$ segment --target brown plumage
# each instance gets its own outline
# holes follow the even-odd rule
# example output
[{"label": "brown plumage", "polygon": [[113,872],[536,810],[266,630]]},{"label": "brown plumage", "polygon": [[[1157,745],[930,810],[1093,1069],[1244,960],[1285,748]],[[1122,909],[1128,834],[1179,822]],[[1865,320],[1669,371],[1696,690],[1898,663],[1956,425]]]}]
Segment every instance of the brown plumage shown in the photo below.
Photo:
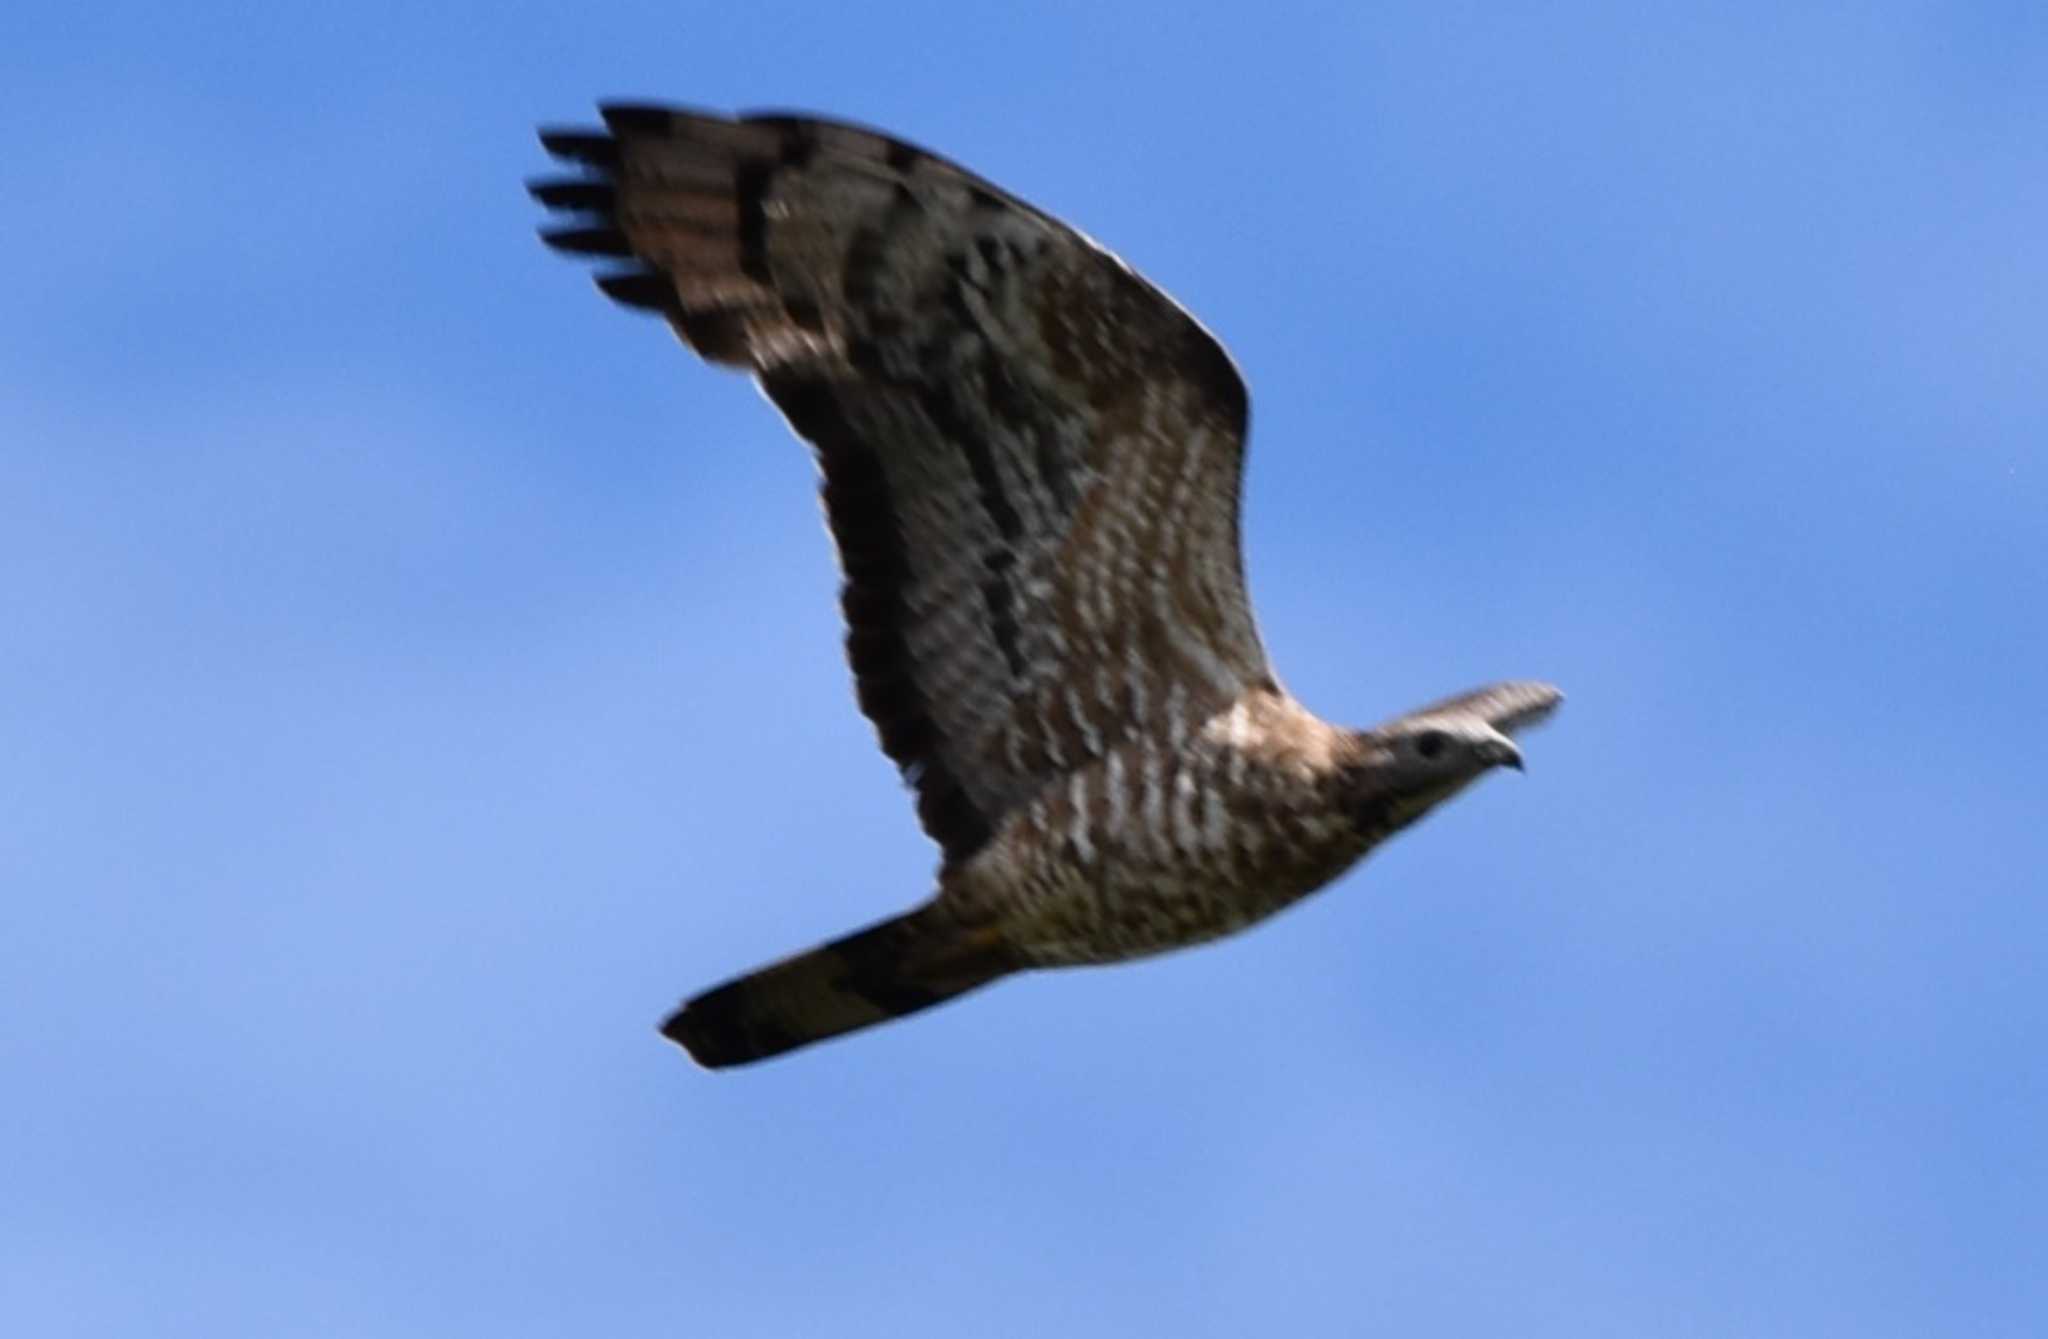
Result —
[{"label": "brown plumage", "polygon": [[543,145],[588,173],[531,187],[540,202],[583,218],[543,237],[559,250],[628,261],[597,280],[620,303],[657,312],[704,358],[749,370],[816,454],[845,580],[841,598],[859,703],[917,795],[919,817],[944,854],[935,898],[905,915],[725,984],[690,1001],[663,1029],[707,1066],[745,1062],[921,1009],[1021,968],[1119,960],[1228,934],[1328,882],[1376,844],[1494,765],[1520,763],[1506,733],[1544,716],[1560,698],[1545,684],[1503,683],[1362,732],[1324,724],[1279,688],[1254,628],[1241,574],[1237,500],[1247,419],[1246,390],[1221,345],[1173,302],[1070,228],[939,157],[863,128],[793,116],[720,117],[665,108],[607,106],[606,132],[544,132]]}]

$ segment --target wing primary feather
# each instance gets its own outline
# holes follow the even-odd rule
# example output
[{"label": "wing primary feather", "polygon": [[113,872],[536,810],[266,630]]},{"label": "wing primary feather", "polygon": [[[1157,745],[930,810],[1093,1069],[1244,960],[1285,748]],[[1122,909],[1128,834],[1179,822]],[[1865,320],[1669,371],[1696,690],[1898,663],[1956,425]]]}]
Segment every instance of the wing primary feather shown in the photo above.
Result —
[{"label": "wing primary feather", "polygon": [[556,250],[571,254],[617,257],[631,257],[634,252],[624,233],[614,227],[561,229],[541,232],[542,242]]},{"label": "wing primary feather", "polygon": [[607,128],[617,135],[638,134],[666,134],[679,116],[693,115],[688,110],[660,104],[622,101],[599,103],[600,114]]},{"label": "wing primary feather", "polygon": [[631,308],[665,314],[673,313],[680,304],[672,281],[662,274],[644,269],[595,275],[596,286],[614,301]]},{"label": "wing primary feather", "polygon": [[580,130],[560,129],[543,129],[539,136],[543,148],[553,156],[604,170],[614,169],[620,165],[620,147],[618,141],[609,135]]},{"label": "wing primary feather", "polygon": [[609,182],[595,181],[551,179],[529,182],[527,188],[531,196],[540,203],[552,209],[609,214],[616,208],[617,189]]}]

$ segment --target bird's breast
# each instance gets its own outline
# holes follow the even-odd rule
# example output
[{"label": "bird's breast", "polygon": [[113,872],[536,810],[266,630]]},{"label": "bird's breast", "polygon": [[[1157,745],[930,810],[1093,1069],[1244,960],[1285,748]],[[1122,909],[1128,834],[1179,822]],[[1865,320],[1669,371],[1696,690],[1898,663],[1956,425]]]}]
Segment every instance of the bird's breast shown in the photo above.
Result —
[{"label": "bird's breast", "polygon": [[1260,920],[1333,879],[1364,853],[1367,843],[1313,770],[1293,763],[1266,761],[1212,741],[1199,741],[1175,751],[1152,741],[1133,741],[1059,780],[1009,819],[987,847],[951,877],[947,893],[1003,925],[1006,938],[1022,960],[1040,966],[1118,961],[1215,939]]}]

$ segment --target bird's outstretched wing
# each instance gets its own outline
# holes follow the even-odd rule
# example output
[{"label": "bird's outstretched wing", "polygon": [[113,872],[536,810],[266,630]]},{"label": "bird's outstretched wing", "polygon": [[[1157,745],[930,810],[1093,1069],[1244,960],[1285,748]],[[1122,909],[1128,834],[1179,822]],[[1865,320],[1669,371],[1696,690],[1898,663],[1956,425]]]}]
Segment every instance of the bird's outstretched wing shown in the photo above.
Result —
[{"label": "bird's outstretched wing", "polygon": [[951,861],[973,853],[1012,807],[1137,731],[1176,737],[1270,676],[1243,588],[1237,502],[1248,408],[1244,385],[1221,346],[1175,303],[1077,232],[941,158],[864,128],[788,115],[713,116],[663,107],[607,106],[605,132],[545,131],[544,147],[585,172],[531,186],[541,203],[584,217],[543,236],[556,249],[627,261],[597,279],[621,303],[660,312],[704,358],[750,370],[820,460],[828,521],[841,555],[847,645],[862,708],[919,796],[920,819]]}]

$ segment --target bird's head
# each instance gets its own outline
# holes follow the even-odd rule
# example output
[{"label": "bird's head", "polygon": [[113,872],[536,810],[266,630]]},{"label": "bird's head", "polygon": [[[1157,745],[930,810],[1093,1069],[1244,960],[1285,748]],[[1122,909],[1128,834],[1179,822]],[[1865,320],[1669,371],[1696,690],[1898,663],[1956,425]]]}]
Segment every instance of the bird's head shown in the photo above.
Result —
[{"label": "bird's head", "polygon": [[1388,832],[1402,828],[1497,766],[1523,770],[1523,758],[1511,735],[1543,720],[1562,702],[1562,694],[1552,685],[1527,681],[1499,683],[1411,712],[1356,735],[1355,763],[1347,771],[1347,782],[1362,826]]}]

